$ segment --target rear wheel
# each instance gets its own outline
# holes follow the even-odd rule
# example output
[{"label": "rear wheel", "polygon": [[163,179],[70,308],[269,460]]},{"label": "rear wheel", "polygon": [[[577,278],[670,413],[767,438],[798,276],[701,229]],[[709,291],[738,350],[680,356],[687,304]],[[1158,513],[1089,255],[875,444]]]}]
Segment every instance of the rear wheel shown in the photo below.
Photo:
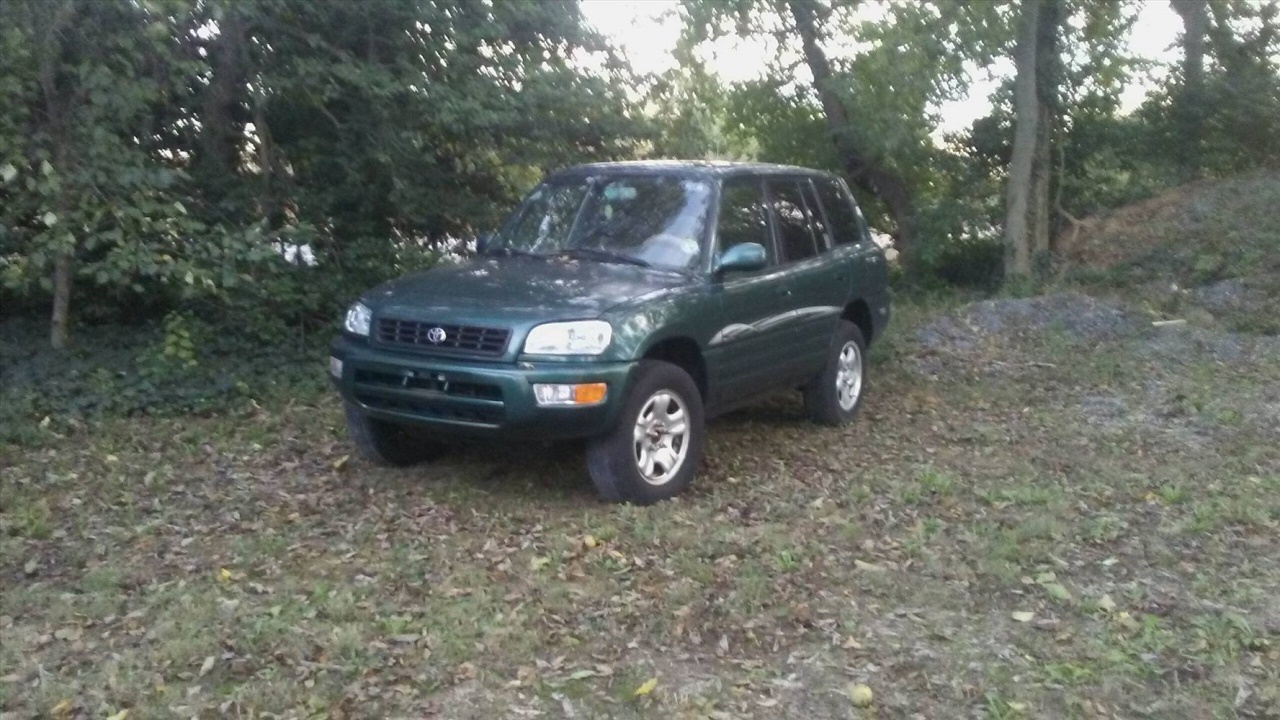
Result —
[{"label": "rear wheel", "polygon": [[348,432],[360,455],[377,464],[390,467],[404,467],[432,459],[443,452],[443,445],[418,433],[405,426],[371,418],[352,402],[344,402],[344,407]]},{"label": "rear wheel", "polygon": [[617,425],[608,434],[591,440],[587,449],[588,468],[594,484],[601,495],[609,501],[649,504],[677,495],[689,486],[701,456],[704,427],[704,413],[700,394],[690,375],[675,364],[659,361],[647,360],[640,363]]},{"label": "rear wheel", "polygon": [[841,425],[852,421],[860,408],[865,381],[865,365],[866,343],[861,331],[856,324],[841,320],[828,351],[827,363],[822,372],[803,388],[804,400],[806,412],[813,421],[829,425]]}]

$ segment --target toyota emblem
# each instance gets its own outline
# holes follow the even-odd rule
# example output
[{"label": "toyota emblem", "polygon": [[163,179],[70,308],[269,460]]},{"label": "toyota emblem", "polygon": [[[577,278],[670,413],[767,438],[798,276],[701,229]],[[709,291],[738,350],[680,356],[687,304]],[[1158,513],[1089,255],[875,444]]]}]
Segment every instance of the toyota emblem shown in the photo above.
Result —
[{"label": "toyota emblem", "polygon": [[434,327],[429,329],[426,336],[428,341],[434,344],[439,344],[443,342],[447,339],[447,333],[442,327]]}]

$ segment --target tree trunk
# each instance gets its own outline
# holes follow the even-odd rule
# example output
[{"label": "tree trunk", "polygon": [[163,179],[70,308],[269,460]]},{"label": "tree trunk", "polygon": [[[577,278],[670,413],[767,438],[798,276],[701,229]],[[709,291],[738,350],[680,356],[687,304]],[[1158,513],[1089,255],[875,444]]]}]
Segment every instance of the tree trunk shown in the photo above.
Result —
[{"label": "tree trunk", "polygon": [[1031,275],[1032,233],[1033,179],[1039,127],[1042,117],[1036,74],[1040,5],[1039,0],[1023,0],[1014,57],[1016,70],[1014,93],[1015,120],[1013,145],[1008,177],[1004,234],[1005,250],[1005,274],[1008,279],[1027,278]]},{"label": "tree trunk", "polygon": [[62,349],[67,346],[69,337],[69,319],[73,264],[71,254],[67,252],[61,252],[55,257],[53,279],[53,298],[50,341],[53,348]]},{"label": "tree trunk", "polygon": [[1014,92],[1015,125],[1012,157],[1010,162],[1006,200],[1005,245],[1005,274],[1009,279],[1030,278],[1039,271],[1045,271],[1051,253],[1050,240],[1053,129],[1057,105],[1056,91],[1059,81],[1058,36],[1061,14],[1061,0],[1023,0],[1014,57],[1016,69]]},{"label": "tree trunk", "polygon": [[832,84],[832,75],[829,60],[819,44],[820,31],[814,0],[789,0],[789,8],[801,40],[806,61],[814,80],[814,85],[822,105],[827,125],[843,167],[851,183],[877,197],[884,203],[897,226],[895,236],[900,251],[909,252],[911,248],[911,195],[904,180],[862,153],[855,145],[849,133],[850,124],[847,111]]},{"label": "tree trunk", "polygon": [[234,185],[241,159],[240,155],[248,116],[247,101],[248,90],[245,51],[246,26],[234,2],[216,6],[223,11],[217,15],[218,35],[207,45],[212,71],[211,79],[201,95],[201,141],[199,153],[193,164],[212,203],[221,202]]},{"label": "tree trunk", "polygon": [[1031,193],[1029,229],[1031,233],[1029,245],[1033,272],[1045,272],[1050,255],[1051,207],[1051,186],[1053,177],[1052,146],[1058,103],[1056,92],[1059,81],[1058,54],[1058,29],[1061,13],[1061,0],[1041,0],[1036,25],[1035,69],[1037,109],[1036,133],[1030,185]]},{"label": "tree trunk", "polygon": [[1203,139],[1204,109],[1204,60],[1207,36],[1209,28],[1209,8],[1207,0],[1171,0],[1172,8],[1181,16],[1184,28],[1181,40],[1183,52],[1182,75],[1182,85],[1178,94],[1176,112],[1181,137],[1177,139],[1177,158],[1180,172],[1185,180],[1192,180],[1199,176],[1201,169],[1200,145]]},{"label": "tree trunk", "polygon": [[[58,82],[57,71],[61,58],[61,47],[58,29],[72,20],[76,7],[69,3],[48,3],[28,6],[37,11],[32,17],[38,49],[38,77],[44,102],[43,126],[50,140],[53,167],[60,182],[56,204],[56,222],[68,223],[72,206],[70,183],[69,118],[71,100]],[[69,319],[76,249],[74,237],[71,246],[60,248],[55,256],[52,278],[53,294],[51,313],[50,342],[55,349],[65,349],[69,340]]]},{"label": "tree trunk", "polygon": [[[52,279],[53,289],[50,340],[53,349],[64,349],[69,343],[70,304],[74,279],[74,267],[77,248],[74,235],[70,247],[60,248],[55,256]],[[62,184],[57,213],[59,223],[68,223],[73,209],[68,187],[69,169],[67,141],[59,123],[54,124],[57,131],[51,133],[53,145],[53,165]]]}]

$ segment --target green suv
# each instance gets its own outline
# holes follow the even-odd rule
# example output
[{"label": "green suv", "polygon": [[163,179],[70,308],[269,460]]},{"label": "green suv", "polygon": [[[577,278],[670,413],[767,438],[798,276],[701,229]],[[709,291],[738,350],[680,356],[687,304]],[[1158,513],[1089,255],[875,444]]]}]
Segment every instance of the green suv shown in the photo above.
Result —
[{"label": "green suv", "polygon": [[330,373],[343,398],[350,436],[361,453],[382,465],[405,465],[429,459],[456,437],[586,439],[588,471],[598,491],[608,500],[647,503],[674,496],[689,486],[700,460],[706,419],[778,390],[801,389],[808,414],[822,424],[842,424],[856,416],[864,388],[866,348],[885,328],[889,313],[885,260],[845,183],[831,174],[801,168],[747,163],[639,162],[584,165],[552,174],[528,195],[497,233],[479,240],[476,257],[403,277],[369,291],[350,307],[331,350]]}]

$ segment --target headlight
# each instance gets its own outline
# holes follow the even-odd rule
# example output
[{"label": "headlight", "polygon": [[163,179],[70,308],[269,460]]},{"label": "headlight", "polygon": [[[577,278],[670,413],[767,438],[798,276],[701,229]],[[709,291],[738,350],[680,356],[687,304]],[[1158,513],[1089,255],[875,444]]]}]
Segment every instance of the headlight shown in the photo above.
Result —
[{"label": "headlight", "polygon": [[357,335],[366,336],[370,335],[371,314],[371,310],[362,303],[358,302],[349,307],[345,316],[343,327],[347,332]]},{"label": "headlight", "polygon": [[524,352],[530,354],[563,355],[592,355],[601,353],[608,347],[612,336],[612,328],[608,322],[596,320],[586,321],[562,322],[544,324],[534,327],[525,341]]}]

